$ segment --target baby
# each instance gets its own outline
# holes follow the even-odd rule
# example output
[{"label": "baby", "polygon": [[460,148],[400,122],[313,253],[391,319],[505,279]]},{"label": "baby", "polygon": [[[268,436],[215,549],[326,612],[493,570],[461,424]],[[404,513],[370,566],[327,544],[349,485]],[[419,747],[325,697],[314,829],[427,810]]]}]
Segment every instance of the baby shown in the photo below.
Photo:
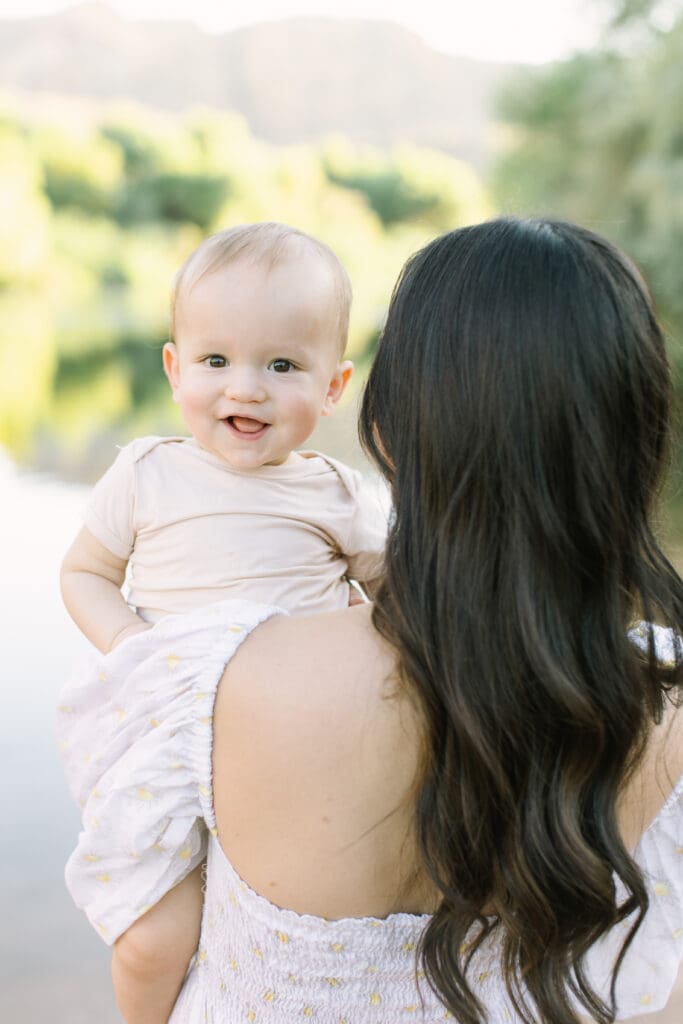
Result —
[{"label": "baby", "polygon": [[[63,692],[59,712],[60,743],[72,791],[83,808],[84,828],[67,867],[67,883],[75,900],[110,944],[131,927],[141,930],[141,948],[159,952],[164,968],[155,997],[155,1021],[168,1015],[197,942],[201,907],[199,872],[206,840],[199,822],[161,819],[158,864],[145,864],[146,881],[139,887],[125,865],[136,865],[135,808],[117,804],[117,773],[133,770],[136,745],[152,743],[160,721],[145,718],[145,702],[154,689],[179,683],[178,663],[185,674],[216,670],[216,644],[230,627],[235,598],[275,605],[293,614],[344,608],[351,600],[349,577],[371,587],[381,571],[386,522],[377,502],[363,489],[359,474],[320,453],[296,450],[310,437],[320,417],[332,414],[352,374],[352,363],[343,359],[351,299],[350,280],[328,246],[283,224],[265,223],[235,227],[210,237],[188,258],[176,277],[172,306],[172,340],[163,347],[163,365],[191,438],[142,438],[125,447],[93,491],[83,527],[64,559],[61,579],[64,602],[75,622],[100,652]],[[163,863],[163,830],[187,829],[182,869]],[[141,800],[154,798],[146,783],[137,790]],[[128,572],[128,603],[120,591]],[[142,891],[153,896],[142,906],[138,897]]]}]

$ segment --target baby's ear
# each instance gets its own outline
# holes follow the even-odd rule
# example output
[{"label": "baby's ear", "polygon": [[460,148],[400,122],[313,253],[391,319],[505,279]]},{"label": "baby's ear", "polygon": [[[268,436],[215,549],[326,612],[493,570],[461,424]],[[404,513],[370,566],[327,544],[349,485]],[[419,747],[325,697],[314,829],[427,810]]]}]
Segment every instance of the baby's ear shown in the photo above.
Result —
[{"label": "baby's ear", "polygon": [[325,396],[321,416],[328,416],[332,413],[342,396],[353,373],[353,362],[346,360],[338,365],[334,375],[329,384],[328,390]]},{"label": "baby's ear", "polygon": [[177,389],[179,385],[180,377],[178,353],[176,346],[173,342],[168,342],[163,346],[162,358],[164,371],[170,383],[174,400],[178,402]]}]

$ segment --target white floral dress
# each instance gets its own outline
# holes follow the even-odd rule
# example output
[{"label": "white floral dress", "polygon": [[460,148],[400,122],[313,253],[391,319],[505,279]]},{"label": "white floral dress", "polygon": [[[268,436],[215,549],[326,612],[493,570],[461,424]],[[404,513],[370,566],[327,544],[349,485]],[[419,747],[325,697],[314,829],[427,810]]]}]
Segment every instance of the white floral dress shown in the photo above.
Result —
[{"label": "white floral dress", "polygon": [[[60,740],[72,791],[83,807],[83,831],[67,866],[67,883],[75,901],[109,944],[206,856],[206,890],[200,944],[171,1018],[172,1024],[287,1024],[309,1020],[322,1024],[393,1024],[444,1021],[450,1016],[416,969],[415,949],[429,917],[395,913],[385,919],[357,918],[330,921],[280,908],[249,888],[237,875],[222,850],[216,832],[211,779],[212,712],[216,688],[226,664],[252,628],[281,610],[235,599],[182,615],[168,616],[150,630],[130,637],[110,654],[98,657],[97,683],[72,688],[59,712]],[[636,858],[645,874],[652,902],[644,923],[627,954],[617,985],[618,1019],[655,1011],[666,1004],[683,957],[683,778],[637,845]],[[493,944],[479,951],[471,978],[493,1024],[516,1024],[519,1020],[506,994]],[[618,927],[591,950],[590,973],[594,982],[607,997],[611,970],[626,926]]]}]

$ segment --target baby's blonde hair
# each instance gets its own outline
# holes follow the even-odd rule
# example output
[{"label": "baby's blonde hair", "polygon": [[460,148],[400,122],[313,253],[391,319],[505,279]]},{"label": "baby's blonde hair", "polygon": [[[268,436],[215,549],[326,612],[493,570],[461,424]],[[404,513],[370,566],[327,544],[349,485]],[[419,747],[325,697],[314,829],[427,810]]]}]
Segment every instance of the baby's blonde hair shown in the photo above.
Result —
[{"label": "baby's blonde hair", "polygon": [[208,237],[193,251],[180,268],[174,279],[171,297],[171,338],[175,340],[177,307],[181,298],[204,277],[245,258],[250,259],[256,264],[265,264],[269,270],[285,260],[294,258],[306,251],[312,251],[326,263],[333,276],[337,311],[336,328],[340,359],[344,352],[347,341],[352,293],[350,278],[342,263],[329,246],[304,232],[279,222],[259,222],[238,225],[218,232]]}]

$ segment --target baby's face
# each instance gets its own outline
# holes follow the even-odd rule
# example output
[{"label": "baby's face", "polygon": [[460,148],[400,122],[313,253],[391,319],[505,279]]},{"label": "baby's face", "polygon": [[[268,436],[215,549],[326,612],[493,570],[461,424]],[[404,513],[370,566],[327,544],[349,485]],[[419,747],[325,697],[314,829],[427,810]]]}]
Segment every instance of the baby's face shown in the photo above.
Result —
[{"label": "baby's face", "polygon": [[303,444],[313,431],[320,416],[330,414],[342,393],[352,370],[351,363],[339,361],[333,279],[323,262],[309,254],[281,262],[269,271],[243,260],[206,276],[180,298],[176,310],[176,343],[164,346],[164,367],[185,421],[196,441],[236,469],[247,470],[286,462],[295,448]]}]

